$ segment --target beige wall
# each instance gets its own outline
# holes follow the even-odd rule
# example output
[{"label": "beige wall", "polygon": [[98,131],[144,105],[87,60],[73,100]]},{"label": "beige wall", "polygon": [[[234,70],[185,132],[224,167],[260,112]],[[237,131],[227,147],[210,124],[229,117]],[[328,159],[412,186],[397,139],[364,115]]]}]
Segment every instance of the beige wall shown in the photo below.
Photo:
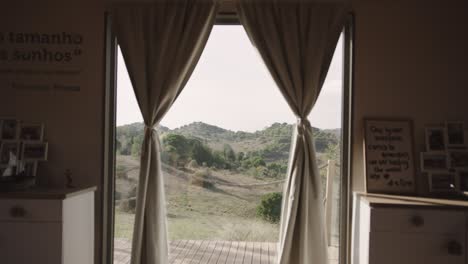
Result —
[{"label": "beige wall", "polygon": [[[468,121],[467,100],[468,42],[465,28],[468,24],[467,5],[452,1],[436,1],[430,6],[424,1],[384,1],[356,0],[354,5],[356,18],[354,113],[353,164],[353,190],[364,190],[362,150],[362,117],[402,117],[414,119],[417,152],[423,149],[423,128],[425,124],[437,123],[447,119]],[[83,72],[78,81],[82,88],[80,93],[17,93],[8,88],[8,83],[21,76],[0,76],[0,116],[14,116],[27,121],[43,121],[46,125],[46,137],[50,144],[50,161],[40,167],[41,183],[62,186],[64,182],[63,174],[66,169],[72,169],[76,186],[95,185],[100,187],[102,174],[102,154],[104,74],[104,8],[99,1],[63,1],[53,0],[41,1],[40,5],[31,1],[12,1],[8,7],[2,6],[2,16],[0,20],[0,31],[27,31],[31,28],[47,31],[62,30],[79,32],[85,35],[84,54],[82,60]],[[100,204],[97,200],[97,224],[100,220]],[[41,78],[41,82],[51,82],[49,78]]]},{"label": "beige wall", "polygon": [[359,191],[365,190],[362,146],[363,145],[363,117],[399,117],[414,119],[415,146],[417,155],[424,149],[424,125],[435,124],[448,120],[459,120],[468,121],[467,101],[468,97],[467,75],[468,71],[468,41],[466,30],[468,23],[468,6],[466,1],[379,1],[360,0],[354,4],[356,21],[355,30],[355,64],[353,152],[353,189]]},{"label": "beige wall", "polygon": [[[104,67],[103,63],[104,37],[104,9],[100,1],[90,0],[81,1],[67,0],[63,1],[53,0],[37,1],[33,0],[25,1],[10,1],[7,6],[2,2],[2,15],[0,19],[0,32],[71,32],[83,34],[84,40],[82,48],[83,53],[72,63],[72,67],[82,69],[81,74],[74,76],[47,75],[33,74],[0,74],[0,116],[13,116],[28,122],[43,122],[45,126],[45,137],[49,144],[49,161],[40,165],[38,178],[41,184],[60,187],[64,186],[65,180],[64,171],[70,169],[76,186],[88,186],[95,185],[99,187],[96,204],[97,215],[96,228],[97,235],[96,244],[99,253],[100,233],[99,223],[101,210],[100,201],[100,193],[103,165],[103,121]],[[51,86],[56,83],[70,85],[78,84],[81,88],[81,92],[47,91],[15,91],[12,87],[12,82],[31,85],[44,85]],[[62,69],[61,64],[53,63],[12,63],[0,62],[0,68],[49,69]],[[27,50],[34,49],[34,46],[18,45],[19,49]],[[51,50],[61,49],[61,47],[46,46]]]}]

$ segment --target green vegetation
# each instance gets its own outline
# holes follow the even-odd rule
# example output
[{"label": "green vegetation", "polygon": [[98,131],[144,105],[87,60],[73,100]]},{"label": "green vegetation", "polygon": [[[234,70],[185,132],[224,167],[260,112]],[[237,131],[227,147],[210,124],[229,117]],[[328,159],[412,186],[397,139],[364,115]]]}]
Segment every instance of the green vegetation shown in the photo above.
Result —
[{"label": "green vegetation", "polygon": [[[161,141],[163,146],[162,157],[163,162],[171,166],[182,168],[187,166],[191,162],[196,161],[196,165],[220,169],[226,169],[240,171],[255,177],[281,179],[286,172],[293,129],[293,125],[282,123],[275,123],[263,130],[252,133],[244,132],[234,132],[200,122],[197,122],[172,130],[162,126],[158,127],[161,137]],[[139,123],[117,127],[117,140],[116,144],[118,154],[140,157],[144,125]],[[319,165],[330,158],[339,158],[339,130],[321,130],[313,127],[316,151],[322,155],[318,155]]]},{"label": "green vegetation", "polygon": [[278,223],[280,219],[281,215],[282,195],[282,193],[278,192],[274,192],[276,193],[269,193],[262,196],[261,199],[260,203],[257,208],[257,214],[263,219],[272,223]]},{"label": "green vegetation", "polygon": [[[162,147],[161,154],[167,201],[167,211],[170,239],[209,239],[259,241],[276,241],[278,234],[278,223],[280,218],[282,182],[286,174],[292,135],[294,126],[284,123],[276,123],[262,130],[253,133],[227,130],[199,122],[197,122],[172,130],[162,126],[158,127]],[[144,127],[141,123],[117,127],[116,208],[117,212],[116,225],[116,237],[130,237],[132,228],[139,168],[139,158]],[[313,128],[319,166],[331,158],[339,158],[339,130],[322,130]]]}]

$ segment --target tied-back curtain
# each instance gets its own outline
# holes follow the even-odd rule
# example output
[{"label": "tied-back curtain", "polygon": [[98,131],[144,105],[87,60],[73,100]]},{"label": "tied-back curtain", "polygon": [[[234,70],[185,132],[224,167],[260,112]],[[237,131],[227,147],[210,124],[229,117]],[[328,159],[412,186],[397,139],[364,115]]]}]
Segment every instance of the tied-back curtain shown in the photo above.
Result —
[{"label": "tied-back curtain", "polygon": [[217,5],[215,0],[157,0],[152,3],[132,4],[122,4],[113,8],[114,30],[123,55],[136,97],[145,125],[145,131],[142,149],[136,211],[131,260],[131,264],[167,264],[169,252],[167,236],[166,207],[164,189],[164,183],[161,167],[159,137],[156,127],[183,89],[194,69],[201,55],[213,26],[216,17]]},{"label": "tied-back curtain", "polygon": [[343,28],[347,11],[347,5],[343,3],[321,3],[303,0],[238,0],[237,7],[241,22],[245,28],[252,42],[257,48],[268,69],[284,97],[297,118],[297,125],[293,138],[290,159],[283,197],[280,231],[280,238],[278,248],[278,264],[324,264],[328,262],[326,237],[321,190],[321,181],[316,162],[312,128],[307,118],[313,107],[319,95],[331,62],[337,42]]}]

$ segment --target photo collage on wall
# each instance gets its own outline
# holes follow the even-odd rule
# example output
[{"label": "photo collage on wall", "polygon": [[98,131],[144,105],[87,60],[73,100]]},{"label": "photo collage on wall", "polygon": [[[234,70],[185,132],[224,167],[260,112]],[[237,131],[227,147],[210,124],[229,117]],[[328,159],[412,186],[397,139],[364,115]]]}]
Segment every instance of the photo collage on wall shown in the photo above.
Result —
[{"label": "photo collage on wall", "polygon": [[0,118],[0,178],[15,176],[36,176],[39,161],[47,161],[48,143],[43,141],[44,139],[44,125],[40,123],[28,123],[22,122],[14,118]]},{"label": "photo collage on wall", "polygon": [[428,176],[429,190],[432,193],[455,194],[468,192],[468,150],[465,137],[465,126],[463,122],[446,122],[445,125],[437,126],[428,126],[425,130],[425,138],[426,152],[421,152],[421,171]]}]

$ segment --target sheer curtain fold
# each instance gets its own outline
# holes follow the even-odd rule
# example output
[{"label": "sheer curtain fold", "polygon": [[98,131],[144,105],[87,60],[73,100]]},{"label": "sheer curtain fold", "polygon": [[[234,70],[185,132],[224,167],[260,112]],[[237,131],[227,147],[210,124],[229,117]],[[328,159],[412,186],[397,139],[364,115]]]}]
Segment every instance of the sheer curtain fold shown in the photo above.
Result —
[{"label": "sheer curtain fold", "polygon": [[279,245],[278,250],[278,264],[323,264],[328,262],[323,207],[320,191],[321,181],[316,162],[312,127],[307,119],[320,93],[348,12],[348,3],[341,1],[328,2],[324,1],[246,0],[238,0],[236,4],[241,22],[245,28],[251,41],[257,48],[269,71],[287,102],[298,120],[293,139],[282,208]]},{"label": "sheer curtain fold", "polygon": [[215,21],[217,6],[216,0],[159,0],[152,3],[116,5],[112,10],[114,25],[114,30],[123,55],[136,97],[140,109],[145,123],[145,132],[142,149],[134,231],[132,245],[131,264],[167,264],[169,251],[167,236],[166,207],[163,176],[161,170],[159,137],[156,127],[179,95],[193,71],[202,53]]}]

